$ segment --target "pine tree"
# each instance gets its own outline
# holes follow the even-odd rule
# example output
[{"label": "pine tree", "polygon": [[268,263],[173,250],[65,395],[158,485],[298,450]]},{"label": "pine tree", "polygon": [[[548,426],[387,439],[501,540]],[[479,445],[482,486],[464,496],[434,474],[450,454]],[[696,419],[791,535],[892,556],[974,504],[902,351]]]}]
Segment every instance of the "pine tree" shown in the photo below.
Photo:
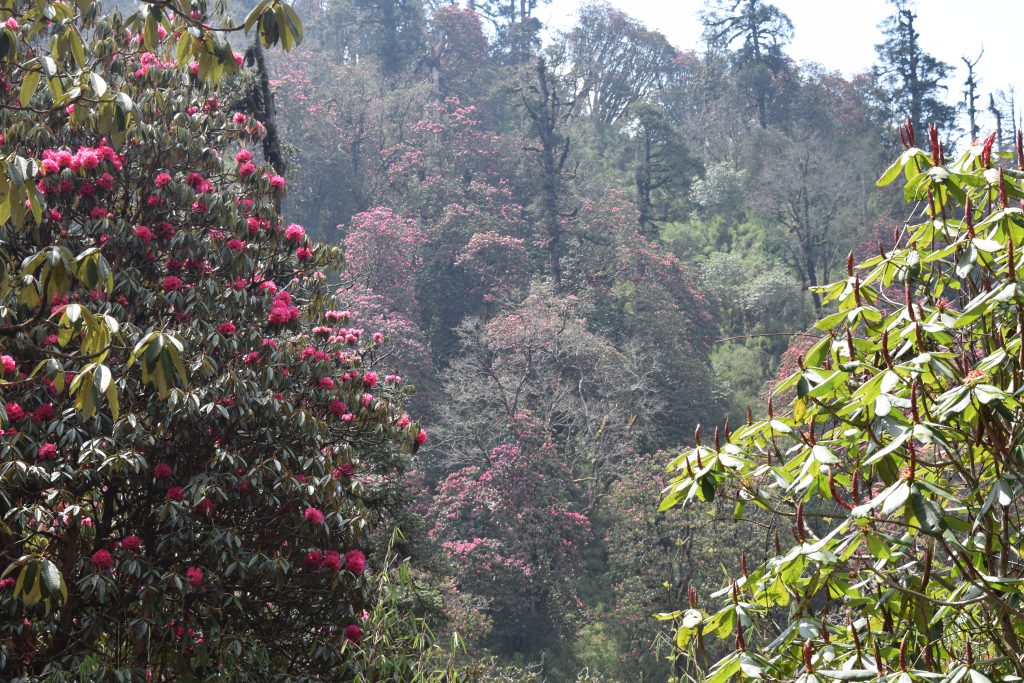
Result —
[{"label": "pine tree", "polygon": [[894,122],[909,117],[916,131],[926,130],[926,124],[937,124],[943,131],[955,130],[955,109],[943,101],[943,92],[948,89],[941,83],[951,72],[951,66],[923,52],[915,25],[916,15],[911,0],[890,0],[895,12],[880,25],[886,40],[876,46],[879,62],[873,70],[882,91],[882,104],[888,109]]}]

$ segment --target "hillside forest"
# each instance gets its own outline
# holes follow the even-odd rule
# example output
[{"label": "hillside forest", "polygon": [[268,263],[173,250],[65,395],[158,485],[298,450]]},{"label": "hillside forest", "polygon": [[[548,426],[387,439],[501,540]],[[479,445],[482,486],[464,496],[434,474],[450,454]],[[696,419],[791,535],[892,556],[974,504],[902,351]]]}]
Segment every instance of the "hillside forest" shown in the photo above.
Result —
[{"label": "hillside forest", "polygon": [[789,56],[794,23],[767,0],[708,0],[695,8],[704,30],[700,45],[677,45],[607,2],[584,2],[570,30],[550,31],[535,16],[543,0],[282,0],[0,1],[0,353],[0,671],[4,680],[218,681],[224,680],[566,683],[762,680],[1020,680],[1022,623],[1020,542],[1022,308],[1013,250],[1023,239],[1020,116],[1010,84],[983,89],[984,55],[964,55],[967,77],[922,50],[915,22],[927,3],[890,0],[871,68],[852,77]]}]

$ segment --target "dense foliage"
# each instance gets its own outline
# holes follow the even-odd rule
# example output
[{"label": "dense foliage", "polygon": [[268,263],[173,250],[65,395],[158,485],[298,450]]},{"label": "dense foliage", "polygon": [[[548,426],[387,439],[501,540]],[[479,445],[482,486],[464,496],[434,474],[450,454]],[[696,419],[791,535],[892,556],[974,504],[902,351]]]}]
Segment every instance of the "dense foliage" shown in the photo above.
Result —
[{"label": "dense foliage", "polygon": [[[213,675],[317,677],[323,669],[351,678],[364,666],[352,653],[360,641],[364,609],[373,606],[373,584],[365,577],[367,536],[377,516],[372,475],[392,472],[427,436],[401,409],[402,389],[374,369],[384,335],[352,326],[349,312],[338,310],[323,271],[341,265],[339,250],[312,244],[299,224],[285,225],[278,210],[286,180],[256,162],[247,146],[264,132],[260,121],[221,106],[213,79],[237,70],[241,60],[206,26],[201,11],[181,16],[147,5],[142,15],[97,19],[94,5],[31,4],[12,6],[3,30],[3,226],[0,236],[3,390],[2,488],[3,579],[0,666],[5,678],[187,680]],[[291,45],[300,29],[286,6],[264,3],[254,14],[264,36]]]},{"label": "dense foliage", "polygon": [[[915,132],[910,122],[900,131],[907,149],[879,180],[881,186],[905,177],[904,197],[919,204],[894,246],[856,266],[850,256],[846,278],[820,290],[839,309],[815,324],[825,335],[798,359],[799,368],[775,389],[776,394],[795,388],[792,411],[772,413],[708,444],[698,443],[673,460],[663,509],[728,493],[741,506],[762,508],[787,521],[795,542],[782,542],[779,531],[764,561],[744,561],[720,594],[720,610],[701,609],[692,598],[690,608],[667,616],[681,619],[676,643],[689,652],[689,670],[703,680],[1011,680],[1020,674],[1020,525],[1014,502],[1021,485],[1019,453],[1021,299],[1017,277],[1024,213],[1016,204],[1023,197],[1024,157],[1017,134],[1017,169],[1002,168],[992,148],[994,136],[947,161],[936,127],[930,128],[930,153],[915,146]],[[709,666],[697,654],[711,636],[734,642],[734,650]]]},{"label": "dense foliage", "polygon": [[[834,458],[855,458],[854,439],[822,418],[868,370],[881,325],[912,332],[890,342],[893,378],[864,411],[886,420],[893,448],[860,473],[896,485],[880,464],[909,448],[912,399],[929,409],[945,380],[912,364],[906,345],[925,344],[936,368],[978,340],[940,329],[967,301],[938,305],[967,289],[925,293],[925,280],[955,257],[960,287],[991,287],[997,233],[954,242],[951,215],[940,216],[935,246],[907,242],[899,193],[872,185],[892,148],[895,119],[943,120],[946,66],[921,51],[912,4],[893,0],[874,68],[851,79],[786,55],[795,27],[782,10],[763,0],[708,1],[701,46],[678,46],[608,3],[586,3],[564,34],[541,26],[537,0],[443,5],[412,0],[319,0],[168,3],[0,1],[0,531],[0,658],[6,679],[449,681],[654,681],[705,673],[717,659],[748,663],[763,631],[750,623],[744,653],[651,614],[693,600],[683,619],[729,620],[711,596],[744,553],[752,569],[770,550],[780,518],[800,493],[830,495],[827,472],[816,468],[806,491],[752,477],[736,481],[750,492],[726,496],[724,469],[693,491],[714,504],[657,510],[662,488],[693,485],[685,466],[666,476],[663,461],[702,424],[723,424],[715,441],[727,463],[766,407],[792,434],[814,414],[817,426],[772,457],[779,483],[797,476],[780,464],[832,439]],[[999,162],[1015,109],[992,100],[997,137],[953,165],[913,150],[902,158],[915,200],[932,193],[936,215],[970,195],[978,208]],[[919,437],[921,461],[906,489],[959,533],[956,483],[924,475],[930,463],[944,463]],[[784,609],[747,606],[757,579],[739,580],[740,618],[785,623]],[[847,292],[830,288],[849,251],[861,262],[882,251]],[[808,498],[805,538],[842,519]],[[976,71],[965,84],[971,135],[984,123]],[[891,318],[899,279],[910,281],[915,319]],[[975,597],[940,596],[937,559],[926,585],[896,584],[956,604]],[[909,598],[883,596],[882,625],[898,624]],[[915,560],[878,521],[890,564]],[[812,586],[795,586],[785,596],[806,595],[817,619],[825,597]],[[763,673],[781,676],[791,651],[786,639]],[[836,488],[849,488],[856,468],[832,461]],[[988,424],[975,435],[978,454],[995,432]],[[697,469],[721,464],[705,445]],[[854,358],[826,358],[852,343]],[[1005,169],[1010,199],[1020,178]],[[795,418],[775,410],[795,398]]]}]

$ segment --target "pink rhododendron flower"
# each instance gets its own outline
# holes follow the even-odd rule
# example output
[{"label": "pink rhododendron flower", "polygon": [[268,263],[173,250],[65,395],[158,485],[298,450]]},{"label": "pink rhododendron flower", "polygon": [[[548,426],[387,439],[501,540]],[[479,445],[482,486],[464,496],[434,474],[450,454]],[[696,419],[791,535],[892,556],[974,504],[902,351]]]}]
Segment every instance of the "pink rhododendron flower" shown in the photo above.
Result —
[{"label": "pink rhododendron flower", "polygon": [[269,180],[271,187],[281,189],[285,187],[286,183],[285,179],[279,175],[272,175]]},{"label": "pink rhododendron flower", "polygon": [[218,333],[224,336],[232,336],[236,331],[236,327],[233,322],[228,321],[223,323],[219,325],[217,329]]},{"label": "pink rhododendron flower", "polygon": [[57,448],[55,444],[48,442],[38,448],[38,460],[55,460],[57,453]]},{"label": "pink rhododendron flower", "polygon": [[149,245],[153,238],[153,233],[146,225],[141,225],[134,228],[134,233],[145,245]]},{"label": "pink rhododendron flower", "polygon": [[324,515],[319,509],[312,507],[307,507],[304,514],[306,520],[315,525],[323,524],[324,519]]},{"label": "pink rhododendron flower", "polygon": [[237,153],[235,158],[237,163],[242,164],[242,163],[251,161],[253,157],[252,153],[246,149],[242,149]]},{"label": "pink rhododendron flower", "polygon": [[285,237],[288,239],[297,241],[302,239],[305,235],[305,231],[303,226],[296,224],[290,224],[285,231]]},{"label": "pink rhododendron flower", "polygon": [[363,383],[367,388],[372,389],[377,385],[378,381],[378,377],[377,373],[373,371],[369,371],[364,374],[363,379]]},{"label": "pink rhododendron flower", "polygon": [[428,435],[426,431],[422,429],[420,429],[416,436],[415,440],[418,445],[423,445],[428,439]]},{"label": "pink rhododendron flower", "polygon": [[2,355],[0,358],[0,366],[2,366],[3,372],[6,374],[10,374],[16,370],[16,362],[11,356],[7,355]]},{"label": "pink rhododendron flower", "polygon": [[257,167],[251,162],[244,162],[239,165],[238,172],[239,176],[245,177],[249,176],[255,173]]},{"label": "pink rhododendron flower", "polygon": [[240,252],[244,250],[246,244],[244,241],[237,239],[228,240],[225,246],[230,250]]},{"label": "pink rhododendron flower", "polygon": [[17,21],[14,17],[9,17],[4,23],[5,27],[12,31],[16,31],[19,29],[19,25]]},{"label": "pink rhododendron flower", "polygon": [[172,179],[170,175],[166,172],[162,172],[157,175],[155,179],[155,183],[157,187],[162,188],[166,186],[170,183]]}]

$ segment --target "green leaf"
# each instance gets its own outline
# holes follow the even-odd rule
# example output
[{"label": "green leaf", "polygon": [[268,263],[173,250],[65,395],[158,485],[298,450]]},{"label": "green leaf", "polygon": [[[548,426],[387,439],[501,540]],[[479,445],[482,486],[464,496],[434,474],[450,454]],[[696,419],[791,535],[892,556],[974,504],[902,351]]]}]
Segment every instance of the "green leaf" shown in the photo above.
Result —
[{"label": "green leaf", "polygon": [[27,106],[37,88],[43,72],[36,70],[31,70],[26,73],[23,79],[19,93],[19,100],[22,107]]},{"label": "green leaf", "polygon": [[923,533],[935,537],[940,537],[947,527],[942,510],[937,504],[925,498],[917,485],[911,485],[910,490],[910,497],[912,509]]}]

